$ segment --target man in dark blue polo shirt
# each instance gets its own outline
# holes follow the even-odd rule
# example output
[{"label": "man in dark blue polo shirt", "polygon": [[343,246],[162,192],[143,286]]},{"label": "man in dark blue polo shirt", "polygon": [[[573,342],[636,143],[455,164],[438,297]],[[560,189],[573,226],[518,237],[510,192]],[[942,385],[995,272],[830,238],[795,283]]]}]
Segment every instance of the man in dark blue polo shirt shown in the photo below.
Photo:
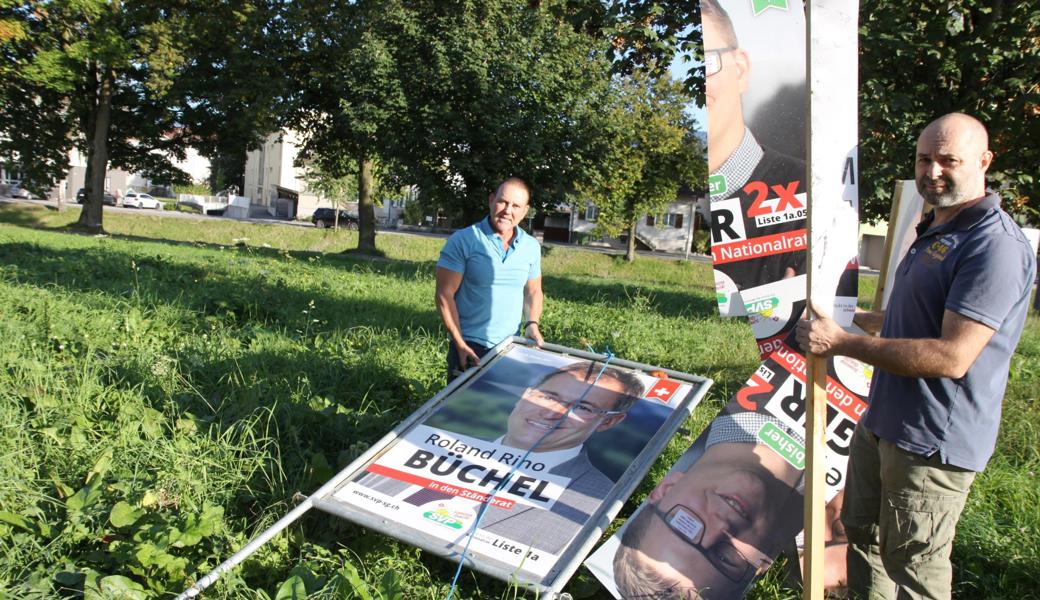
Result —
[{"label": "man in dark blue polo shirt", "polygon": [[527,315],[524,324],[525,334],[540,345],[544,342],[539,327],[543,301],[540,265],[540,244],[517,225],[526,216],[529,204],[529,189],[519,178],[510,178],[503,182],[489,199],[489,217],[450,236],[441,252],[436,271],[436,305],[451,339],[447,358],[449,382],[460,371],[477,362],[489,350],[503,340],[518,332],[523,314]]},{"label": "man in dark blue polo shirt", "polygon": [[859,424],[851,447],[842,520],[849,538],[848,567],[849,585],[854,597],[887,598],[950,598],[952,569],[949,559],[956,525],[975,474],[984,468],[995,446],[1010,360],[1024,326],[1036,264],[1032,249],[1019,228],[1001,208],[998,195],[985,189],[985,174],[992,160],[985,126],[969,115],[954,113],[937,119],[925,128],[917,143],[915,176],[919,192],[936,208],[917,228],[918,236],[899,266],[888,308],[884,313],[859,312],[855,321],[868,331],[880,331],[880,337],[849,334],[826,316],[799,323],[797,335],[802,347],[821,356],[846,355],[876,366],[870,393],[870,407]]}]

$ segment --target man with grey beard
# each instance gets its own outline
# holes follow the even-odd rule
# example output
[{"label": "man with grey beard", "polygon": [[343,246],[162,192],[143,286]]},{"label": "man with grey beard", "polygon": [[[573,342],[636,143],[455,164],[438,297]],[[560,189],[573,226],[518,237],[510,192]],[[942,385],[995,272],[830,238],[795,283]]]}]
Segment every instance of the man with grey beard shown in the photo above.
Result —
[{"label": "man with grey beard", "polygon": [[984,125],[972,116],[954,112],[931,122],[917,141],[915,176],[919,192],[936,207],[917,228],[918,236],[899,266],[886,312],[857,312],[856,322],[870,333],[880,329],[880,337],[851,334],[826,317],[798,323],[797,338],[804,349],[821,356],[844,355],[875,365],[868,410],[859,423],[850,448],[845,501],[841,515],[850,543],[847,558],[849,588],[853,598],[950,598],[952,574],[950,559],[956,525],[975,474],[985,468],[995,446],[1011,356],[1021,336],[1037,266],[1033,252],[1021,230],[1001,208],[999,195],[985,188],[985,175],[993,157]]}]

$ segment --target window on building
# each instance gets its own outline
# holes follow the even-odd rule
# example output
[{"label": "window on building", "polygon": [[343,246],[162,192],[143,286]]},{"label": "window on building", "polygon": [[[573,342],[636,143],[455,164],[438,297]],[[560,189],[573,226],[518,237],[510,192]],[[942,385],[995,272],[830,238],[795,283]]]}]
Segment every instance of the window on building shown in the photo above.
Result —
[{"label": "window on building", "polygon": [[592,204],[590,204],[586,207],[585,212],[584,219],[589,222],[596,222],[598,218],[599,212],[599,208]]},{"label": "window on building", "polygon": [[661,227],[671,227],[681,229],[683,225],[683,214],[679,213],[669,213],[661,215]]},{"label": "window on building", "polygon": [[656,216],[654,215],[648,214],[646,217],[646,225],[652,227],[656,225]]}]

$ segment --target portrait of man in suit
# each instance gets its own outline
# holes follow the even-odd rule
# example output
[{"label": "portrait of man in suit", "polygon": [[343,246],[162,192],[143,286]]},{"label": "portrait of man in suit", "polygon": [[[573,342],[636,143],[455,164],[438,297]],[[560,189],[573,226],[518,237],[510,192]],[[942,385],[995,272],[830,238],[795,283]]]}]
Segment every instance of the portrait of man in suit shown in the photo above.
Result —
[{"label": "portrait of man in suit", "polygon": [[[500,446],[517,450],[517,457],[530,452],[530,461],[545,464],[545,473],[567,481],[566,488],[549,509],[518,504],[508,509],[493,505],[487,507],[480,523],[482,531],[507,538],[516,544],[554,554],[561,552],[606,498],[615,482],[590,461],[585,442],[593,435],[605,435],[625,419],[630,409],[643,394],[644,386],[638,376],[629,371],[585,361],[578,361],[550,371],[524,390],[509,413],[505,433],[492,441]],[[440,491],[422,488],[377,474],[368,473],[357,479],[357,483],[410,504],[418,506],[449,500],[451,496]]]}]

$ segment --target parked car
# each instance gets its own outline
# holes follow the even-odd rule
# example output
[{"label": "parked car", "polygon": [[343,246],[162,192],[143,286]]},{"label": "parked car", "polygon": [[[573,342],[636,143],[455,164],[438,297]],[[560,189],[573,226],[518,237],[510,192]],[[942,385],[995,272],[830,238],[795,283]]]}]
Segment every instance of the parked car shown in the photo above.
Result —
[{"label": "parked car", "polygon": [[163,203],[149,194],[141,192],[130,191],[123,197],[123,206],[127,207],[157,209],[162,209]]},{"label": "parked car", "polygon": [[[311,220],[317,228],[325,228],[334,226],[336,215],[336,211],[331,208],[317,208],[311,217]],[[358,229],[358,217],[345,210],[339,210],[339,226],[346,229],[354,230]]]},{"label": "parked car", "polygon": [[9,196],[13,198],[17,198],[29,200],[33,199],[34,197],[31,192],[20,186],[16,184],[10,187],[9,192]]},{"label": "parked car", "polygon": [[[105,190],[102,201],[103,205],[116,206],[116,198],[112,194]],[[87,192],[85,188],[81,188],[77,191],[76,198],[77,203],[84,204],[86,201]]]}]

